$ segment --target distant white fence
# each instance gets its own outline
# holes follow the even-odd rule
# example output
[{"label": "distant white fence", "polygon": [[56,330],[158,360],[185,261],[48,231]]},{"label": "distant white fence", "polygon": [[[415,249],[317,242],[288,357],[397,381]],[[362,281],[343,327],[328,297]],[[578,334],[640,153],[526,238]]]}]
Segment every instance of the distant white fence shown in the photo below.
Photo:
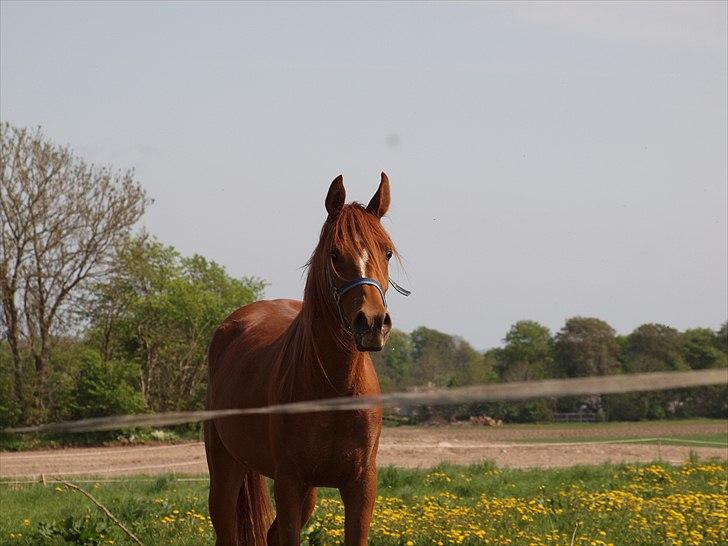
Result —
[{"label": "distant white fence", "polygon": [[597,422],[597,414],[593,412],[563,412],[559,413],[553,413],[553,420],[557,422],[580,422],[578,423],[587,422]]}]

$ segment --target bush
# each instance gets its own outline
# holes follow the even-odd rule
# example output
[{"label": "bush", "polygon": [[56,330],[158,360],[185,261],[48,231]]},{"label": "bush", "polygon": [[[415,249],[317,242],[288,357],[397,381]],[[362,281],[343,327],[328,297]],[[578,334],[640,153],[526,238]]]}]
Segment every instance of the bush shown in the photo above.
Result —
[{"label": "bush", "polygon": [[138,364],[129,362],[119,361],[103,362],[98,352],[88,351],[82,356],[80,370],[74,394],[70,404],[71,412],[70,419],[78,419],[135,413],[142,411],[145,406],[139,389],[136,385],[140,372]]},{"label": "bush", "polygon": [[603,397],[604,409],[608,420],[613,421],[638,421],[648,419],[661,419],[666,417],[666,413],[660,399],[661,393],[627,393],[623,394],[618,394],[606,395]]},{"label": "bush", "polygon": [[474,406],[480,414],[484,414],[503,421],[505,423],[521,423],[548,422],[553,420],[553,413],[551,400],[545,399],[535,399],[521,402],[516,402],[504,401],[483,403]]}]

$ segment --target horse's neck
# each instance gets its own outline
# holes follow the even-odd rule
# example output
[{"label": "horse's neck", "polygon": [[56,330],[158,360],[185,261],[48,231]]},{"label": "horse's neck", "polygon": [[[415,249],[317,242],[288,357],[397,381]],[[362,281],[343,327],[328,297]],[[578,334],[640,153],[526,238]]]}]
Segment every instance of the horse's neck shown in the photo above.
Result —
[{"label": "horse's neck", "polygon": [[[369,393],[373,388],[367,380],[371,375],[371,360],[368,354],[357,351],[353,343],[343,345],[335,333],[340,326],[338,321],[333,322],[324,318],[308,328],[303,327],[299,329],[299,333],[302,337],[301,341],[309,350],[305,351],[307,358],[299,364],[306,368],[303,372],[308,376],[311,389],[317,391],[310,394],[330,396],[361,394]],[[323,317],[322,313],[316,313],[312,316]],[[350,334],[343,334],[344,339]]]},{"label": "horse's neck", "polygon": [[371,365],[371,361],[368,355],[358,351],[353,347],[344,349],[334,338],[328,339],[324,333],[318,333],[315,340],[316,348],[320,359],[323,378],[329,387],[337,394],[343,395],[364,394],[368,387],[363,383],[366,375],[366,367]]}]

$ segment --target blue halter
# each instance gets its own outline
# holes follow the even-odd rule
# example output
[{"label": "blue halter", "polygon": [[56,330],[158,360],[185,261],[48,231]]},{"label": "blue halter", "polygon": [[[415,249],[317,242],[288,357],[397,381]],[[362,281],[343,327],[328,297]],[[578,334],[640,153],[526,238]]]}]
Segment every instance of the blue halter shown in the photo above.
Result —
[{"label": "blue halter", "polygon": [[[380,283],[374,279],[366,277],[361,277],[348,282],[338,288],[334,283],[331,273],[331,268],[327,268],[327,276],[330,290],[331,290],[338,312],[342,326],[351,334],[351,330],[344,319],[340,304],[340,300],[343,295],[350,290],[358,286],[367,285],[375,287],[381,296],[385,309],[387,308],[387,304],[385,292]],[[388,279],[389,284],[398,292],[405,296],[409,296],[411,291],[404,289],[392,280]]]}]

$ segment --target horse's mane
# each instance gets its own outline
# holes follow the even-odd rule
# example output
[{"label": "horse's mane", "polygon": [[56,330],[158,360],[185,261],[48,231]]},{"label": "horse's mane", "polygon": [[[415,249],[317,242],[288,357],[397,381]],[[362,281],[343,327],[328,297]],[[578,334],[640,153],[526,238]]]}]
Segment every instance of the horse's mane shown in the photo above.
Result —
[{"label": "horse's mane", "polygon": [[[321,230],[319,241],[306,265],[307,273],[302,309],[285,334],[277,368],[280,374],[280,388],[277,393],[278,401],[289,400],[295,383],[300,390],[302,382],[310,385],[316,376],[323,376],[324,382],[328,379],[315,343],[317,331],[329,324],[339,325],[339,318],[331,292],[326,270],[332,268],[330,256],[333,249],[344,255],[361,255],[364,250],[380,249],[382,255],[389,250],[399,257],[391,239],[376,216],[359,203],[355,202],[344,206],[336,216],[328,217]],[[335,327],[334,334],[337,342],[344,350],[353,346],[352,337],[341,328]],[[386,290],[387,272],[381,265],[387,263],[383,260],[373,260],[369,263],[374,268],[370,274],[382,280]],[[331,269],[332,278],[337,279],[337,273]]]}]

